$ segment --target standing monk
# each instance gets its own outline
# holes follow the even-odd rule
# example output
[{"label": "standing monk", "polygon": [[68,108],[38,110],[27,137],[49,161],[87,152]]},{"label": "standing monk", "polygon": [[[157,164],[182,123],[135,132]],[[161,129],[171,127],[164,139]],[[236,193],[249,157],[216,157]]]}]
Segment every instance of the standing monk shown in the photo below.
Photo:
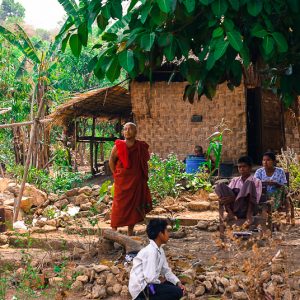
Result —
[{"label": "standing monk", "polygon": [[110,156],[109,164],[114,176],[114,197],[112,206],[111,221],[111,226],[113,230],[117,230],[117,227],[128,226],[128,236],[134,235],[133,234],[134,225],[144,220],[145,216],[152,208],[152,204],[151,197],[147,182],[148,180],[148,162],[150,158],[148,148],[149,148],[148,144],[142,141],[136,140],[137,129],[135,123],[125,123],[123,130],[123,134],[126,140],[116,140]]}]

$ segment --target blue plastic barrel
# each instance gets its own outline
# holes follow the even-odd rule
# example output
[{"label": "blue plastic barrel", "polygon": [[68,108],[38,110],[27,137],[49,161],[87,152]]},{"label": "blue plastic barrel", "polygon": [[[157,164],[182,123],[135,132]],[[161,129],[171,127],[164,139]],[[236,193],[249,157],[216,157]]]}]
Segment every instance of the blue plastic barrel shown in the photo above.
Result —
[{"label": "blue plastic barrel", "polygon": [[186,173],[193,174],[198,172],[200,167],[204,164],[205,164],[206,160],[206,159],[202,157],[190,156],[186,158]]}]

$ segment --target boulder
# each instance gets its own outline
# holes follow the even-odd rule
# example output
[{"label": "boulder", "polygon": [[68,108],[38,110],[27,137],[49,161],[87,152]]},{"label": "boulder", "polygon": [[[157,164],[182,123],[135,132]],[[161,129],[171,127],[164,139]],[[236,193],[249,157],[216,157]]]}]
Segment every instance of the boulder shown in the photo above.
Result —
[{"label": "boulder", "polygon": [[7,238],[9,237],[3,234],[0,234],[0,245],[3,245],[8,244],[9,239]]},{"label": "boulder", "polygon": [[270,272],[268,271],[263,271],[260,276],[260,280],[263,282],[266,282],[270,280],[271,276]]},{"label": "boulder", "polygon": [[47,194],[44,192],[38,189],[34,186],[26,183],[24,191],[23,196],[32,198],[32,205],[37,207],[43,205],[44,203],[47,199]]},{"label": "boulder", "polygon": [[92,299],[105,298],[107,296],[106,291],[106,290],[105,286],[96,284],[92,289]]},{"label": "boulder", "polygon": [[80,204],[80,209],[83,211],[89,211],[91,208],[92,207],[92,203],[89,202],[87,203]]},{"label": "boulder", "polygon": [[232,294],[234,300],[247,300],[249,299],[248,295],[244,292],[234,292],[233,295]]},{"label": "boulder", "polygon": [[66,192],[65,193],[66,197],[73,197],[78,195],[79,188],[75,188]]},{"label": "boulder", "polygon": [[218,201],[219,199],[218,195],[215,193],[211,193],[208,195],[208,199],[211,201]]},{"label": "boulder", "polygon": [[118,283],[117,283],[113,285],[113,290],[115,294],[119,294],[120,293],[122,289],[122,285]]},{"label": "boulder", "polygon": [[76,292],[78,292],[83,291],[84,287],[84,286],[83,282],[76,280],[71,286],[71,290],[72,290]]},{"label": "boulder", "polygon": [[203,282],[203,286],[204,285],[206,290],[209,291],[212,289],[212,283],[209,281],[207,280]]},{"label": "boulder", "polygon": [[63,283],[63,278],[59,277],[52,277],[54,278],[50,278],[49,281],[49,286],[56,287],[58,287],[62,285]]},{"label": "boulder", "polygon": [[225,288],[229,286],[230,284],[229,280],[227,278],[223,277],[220,279],[220,282],[223,286]]},{"label": "boulder", "polygon": [[197,211],[206,211],[210,209],[210,203],[207,201],[193,201],[189,203],[188,202],[188,206],[190,210]]},{"label": "boulder", "polygon": [[66,198],[62,198],[64,199],[61,199],[55,202],[54,205],[55,206],[59,209],[61,209],[65,207],[69,204],[68,200]]},{"label": "boulder", "polygon": [[91,195],[93,191],[92,188],[91,188],[87,186],[80,188],[78,192],[78,194],[84,194],[89,196]]},{"label": "boulder", "polygon": [[200,220],[196,226],[198,229],[202,230],[206,230],[208,227],[208,221]]},{"label": "boulder", "polygon": [[201,285],[197,287],[195,291],[195,293],[196,297],[197,297],[201,296],[205,294],[205,287],[202,285]]},{"label": "boulder", "polygon": [[12,182],[8,184],[6,189],[11,193],[15,195],[13,196],[17,196],[19,192],[20,186],[21,185],[16,184],[18,183]]},{"label": "boulder", "polygon": [[90,280],[89,279],[87,275],[81,275],[76,277],[76,281],[80,281],[81,282],[86,283]]},{"label": "boulder", "polygon": [[111,269],[111,272],[115,275],[119,274],[120,272],[119,268],[117,266],[113,266]]},{"label": "boulder", "polygon": [[105,265],[94,265],[93,268],[94,269],[96,273],[101,273],[101,272],[109,270],[109,267]]},{"label": "boulder", "polygon": [[75,205],[79,205],[87,203],[89,203],[89,199],[87,195],[83,194],[80,194],[74,198],[75,204]]},{"label": "boulder", "polygon": [[27,213],[27,211],[28,213],[33,204],[33,200],[32,197],[22,197],[20,204],[20,208],[25,212]]},{"label": "boulder", "polygon": [[7,178],[0,178],[0,193],[2,193],[6,190],[8,186],[11,182],[11,180]]}]

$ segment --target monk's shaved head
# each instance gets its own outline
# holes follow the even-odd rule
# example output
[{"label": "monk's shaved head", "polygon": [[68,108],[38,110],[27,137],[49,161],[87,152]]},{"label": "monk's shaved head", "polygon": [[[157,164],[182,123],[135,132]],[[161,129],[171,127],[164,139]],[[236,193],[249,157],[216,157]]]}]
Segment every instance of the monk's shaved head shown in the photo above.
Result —
[{"label": "monk's shaved head", "polygon": [[132,123],[133,122],[129,122],[125,124],[123,128],[123,134],[126,140],[131,139],[135,139],[135,138],[137,134],[137,129],[136,124]]},{"label": "monk's shaved head", "polygon": [[136,130],[137,128],[137,127],[135,123],[131,122],[127,122],[124,126],[125,129],[125,126],[131,126],[135,128]]}]

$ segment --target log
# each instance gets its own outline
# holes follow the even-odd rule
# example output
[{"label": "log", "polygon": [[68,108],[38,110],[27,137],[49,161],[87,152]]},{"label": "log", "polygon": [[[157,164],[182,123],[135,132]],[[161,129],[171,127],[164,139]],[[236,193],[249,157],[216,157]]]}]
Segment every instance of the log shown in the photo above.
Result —
[{"label": "log", "polygon": [[142,248],[142,244],[139,242],[126,235],[124,235],[110,229],[103,229],[101,232],[102,237],[104,237],[104,238],[117,243],[125,247],[126,253],[133,252],[137,252],[141,250]]}]

